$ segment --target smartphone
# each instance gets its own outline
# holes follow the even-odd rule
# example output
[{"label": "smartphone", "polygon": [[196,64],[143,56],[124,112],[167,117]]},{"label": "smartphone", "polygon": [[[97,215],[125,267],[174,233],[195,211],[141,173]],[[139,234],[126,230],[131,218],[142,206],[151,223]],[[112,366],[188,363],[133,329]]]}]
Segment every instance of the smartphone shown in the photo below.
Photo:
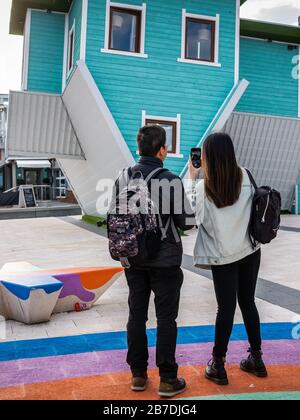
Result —
[{"label": "smartphone", "polygon": [[191,151],[191,160],[194,167],[194,168],[199,169],[201,166],[201,156],[202,158],[201,148],[192,148]]}]

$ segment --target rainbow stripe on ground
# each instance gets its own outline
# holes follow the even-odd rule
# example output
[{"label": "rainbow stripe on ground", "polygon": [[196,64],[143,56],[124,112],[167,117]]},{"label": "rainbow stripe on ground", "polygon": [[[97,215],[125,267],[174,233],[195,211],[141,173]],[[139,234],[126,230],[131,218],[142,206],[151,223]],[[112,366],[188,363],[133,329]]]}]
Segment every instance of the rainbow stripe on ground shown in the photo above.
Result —
[{"label": "rainbow stripe on ground", "polygon": [[[155,367],[155,350],[156,330],[148,330],[150,353],[149,387],[145,393],[134,394],[129,387],[131,377],[126,364],[126,332],[103,333],[77,336],[0,343],[0,399],[49,399],[146,400],[157,400],[158,376]],[[210,357],[214,335],[214,327],[208,326],[179,328],[177,356],[180,367],[180,376],[187,378],[188,390],[181,397],[187,399],[243,399],[300,400],[300,340],[292,340],[292,331],[296,324],[284,323],[262,324],[262,330],[264,341],[264,357],[269,369],[269,377],[263,380],[239,371],[239,362],[247,353],[248,346],[244,326],[236,325],[233,332],[227,364],[230,383],[229,387],[220,387],[205,380],[203,374],[205,366]]]}]

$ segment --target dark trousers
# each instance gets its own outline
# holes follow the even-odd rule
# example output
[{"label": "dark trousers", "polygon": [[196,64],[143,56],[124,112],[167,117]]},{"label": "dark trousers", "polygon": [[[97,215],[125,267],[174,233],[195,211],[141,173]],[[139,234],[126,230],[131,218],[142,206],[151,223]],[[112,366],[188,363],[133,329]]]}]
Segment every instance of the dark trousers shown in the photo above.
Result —
[{"label": "dark trousers", "polygon": [[154,268],[142,270],[132,268],[126,271],[126,275],[129,288],[129,319],[127,327],[128,339],[128,352],[127,361],[133,374],[139,374],[147,371],[148,365],[148,342],[146,332],[146,323],[148,319],[148,311],[151,292],[153,290],[155,297],[155,305],[157,320],[157,337],[156,362],[160,372],[160,376],[164,378],[177,378],[178,367],[176,360],[177,325],[176,320],[178,315],[180,296],[180,292],[183,281],[183,274],[180,268],[175,267],[173,268]]},{"label": "dark trousers", "polygon": [[218,311],[216,325],[214,355],[221,357],[225,357],[228,349],[229,342],[233,327],[236,308],[238,302],[242,313],[250,344],[252,350],[261,350],[262,341],[261,336],[260,320],[255,301],[255,294],[261,258],[261,250],[235,263],[221,266],[213,266],[212,269],[214,284],[218,305]]}]

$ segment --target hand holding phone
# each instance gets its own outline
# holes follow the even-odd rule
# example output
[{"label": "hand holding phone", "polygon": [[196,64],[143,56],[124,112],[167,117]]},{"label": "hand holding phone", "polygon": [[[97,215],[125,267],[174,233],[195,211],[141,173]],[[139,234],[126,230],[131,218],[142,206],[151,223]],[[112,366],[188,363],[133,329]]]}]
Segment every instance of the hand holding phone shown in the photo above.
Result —
[{"label": "hand holding phone", "polygon": [[201,149],[199,148],[193,148],[191,151],[191,153],[189,165],[189,176],[191,180],[196,181],[199,177],[201,170],[201,164],[202,166],[201,157]]},{"label": "hand holding phone", "polygon": [[195,169],[200,169],[201,167],[201,156],[202,158],[201,148],[192,148],[191,151],[191,160],[192,164]]}]

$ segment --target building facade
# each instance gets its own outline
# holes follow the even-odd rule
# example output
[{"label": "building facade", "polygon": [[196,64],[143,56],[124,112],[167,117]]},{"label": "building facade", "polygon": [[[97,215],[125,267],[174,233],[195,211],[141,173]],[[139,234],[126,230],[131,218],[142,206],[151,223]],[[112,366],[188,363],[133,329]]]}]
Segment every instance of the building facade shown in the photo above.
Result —
[{"label": "building facade", "polygon": [[[232,135],[241,164],[249,166],[261,183],[269,183],[282,191],[285,209],[291,208],[295,187],[300,171],[300,93],[297,69],[299,64],[300,28],[244,20],[240,21],[240,6],[246,1],[228,0],[163,0],[121,0],[117,3],[107,0],[48,1],[50,7],[42,11],[46,3],[37,0],[29,2],[14,0],[12,6],[11,33],[24,33],[24,45],[22,93],[12,93],[7,153],[57,158],[84,211],[90,213],[96,213],[97,186],[100,179],[114,177],[121,168],[133,163],[137,157],[136,133],[141,125],[159,123],[166,129],[169,151],[167,167],[184,177],[191,148],[201,144],[211,131],[225,129]],[[21,135],[16,128],[21,124],[29,128]],[[30,110],[20,119],[22,106]]]},{"label": "building facade", "polygon": [[4,94],[0,94],[0,192],[5,191],[7,183],[10,176],[10,172],[5,163],[5,147],[7,132],[7,119],[8,99],[8,95]]}]

